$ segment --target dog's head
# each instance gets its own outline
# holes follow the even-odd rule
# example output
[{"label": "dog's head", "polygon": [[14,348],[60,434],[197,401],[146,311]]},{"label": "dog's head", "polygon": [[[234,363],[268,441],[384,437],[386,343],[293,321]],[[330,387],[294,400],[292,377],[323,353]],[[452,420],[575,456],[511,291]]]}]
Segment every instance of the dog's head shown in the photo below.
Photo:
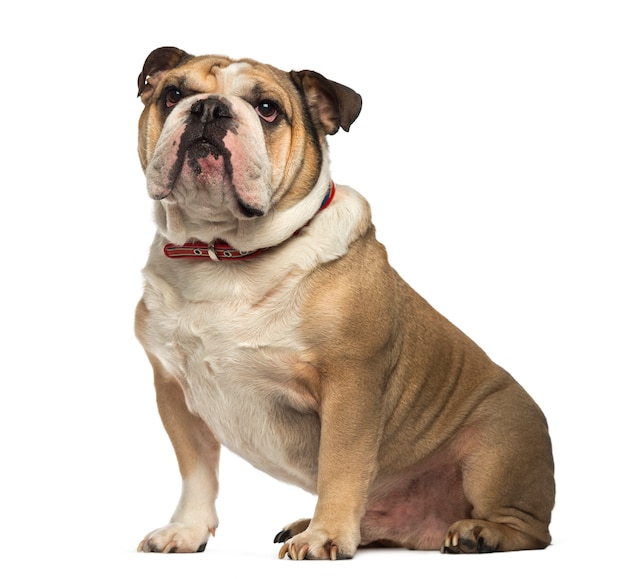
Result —
[{"label": "dog's head", "polygon": [[273,211],[295,205],[317,188],[324,190],[330,181],[326,161],[325,136],[337,132],[341,128],[347,131],[360,112],[361,98],[355,92],[312,71],[287,72],[250,60],[233,60],[220,56],[192,56],[177,48],[164,47],[151,52],[138,79],[139,95],[145,106],[139,122],[139,154],[151,197],[161,202],[164,212],[172,211],[172,215],[163,217],[162,222],[170,221],[171,237],[184,237],[193,233],[191,223],[224,223],[226,229],[236,222],[258,219]]}]

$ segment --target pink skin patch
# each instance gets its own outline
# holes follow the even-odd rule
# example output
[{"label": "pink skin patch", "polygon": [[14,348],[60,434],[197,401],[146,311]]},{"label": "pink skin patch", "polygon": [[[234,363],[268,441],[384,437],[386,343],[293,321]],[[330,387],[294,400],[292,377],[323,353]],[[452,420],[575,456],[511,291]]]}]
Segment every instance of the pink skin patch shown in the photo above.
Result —
[{"label": "pink skin patch", "polygon": [[[271,164],[266,152],[262,131],[259,126],[257,132],[243,127],[236,135],[230,131],[223,140],[231,155],[232,177],[232,184],[241,202],[249,207],[257,209],[265,214],[269,208],[271,192],[270,188]],[[254,122],[258,125],[259,121],[256,117]]]}]

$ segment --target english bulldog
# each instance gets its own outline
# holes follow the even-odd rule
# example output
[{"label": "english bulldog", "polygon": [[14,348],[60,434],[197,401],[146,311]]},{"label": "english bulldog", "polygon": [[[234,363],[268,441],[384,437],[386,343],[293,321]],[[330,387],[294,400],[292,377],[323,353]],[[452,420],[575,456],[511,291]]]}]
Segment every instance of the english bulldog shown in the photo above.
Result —
[{"label": "english bulldog", "polygon": [[310,516],[283,527],[274,540],[282,544],[278,556],[293,559],[352,559],[360,546],[377,545],[460,553],[542,549],[550,543],[549,524],[555,496],[551,442],[543,412],[519,384],[455,326],[436,311],[390,267],[384,247],[376,238],[368,203],[356,190],[332,182],[326,136],[351,127],[361,111],[361,97],[349,88],[310,70],[285,72],[249,59],[235,60],[221,56],[193,56],[177,48],[162,47],[149,54],[137,83],[144,108],[139,120],[139,155],[155,210],[156,232],[144,272],[145,290],[136,310],[136,333],[152,365],[159,413],[175,450],[183,483],[181,497],[169,523],[145,536],[137,550],[145,552],[201,552],[217,528],[218,461],[222,444],[271,476],[317,495],[316,508]]}]

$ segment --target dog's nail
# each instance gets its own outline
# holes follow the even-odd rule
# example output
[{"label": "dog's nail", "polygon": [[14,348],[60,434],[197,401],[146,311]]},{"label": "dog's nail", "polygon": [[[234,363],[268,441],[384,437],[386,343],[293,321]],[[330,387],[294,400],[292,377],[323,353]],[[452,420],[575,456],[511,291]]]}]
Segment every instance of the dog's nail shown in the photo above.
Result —
[{"label": "dog's nail", "polygon": [[144,539],[143,541],[141,541],[137,548],[137,552],[143,552],[144,550],[144,546],[146,542]]},{"label": "dog's nail", "polygon": [[289,555],[292,560],[297,560],[297,551],[295,545],[291,544],[290,547],[289,551]]},{"label": "dog's nail", "polygon": [[298,552],[297,560],[304,560],[309,549],[309,547],[308,545],[304,545]]},{"label": "dog's nail", "polygon": [[454,533],[452,537],[452,539],[451,543],[453,547],[457,547],[459,543],[459,535],[458,533]]},{"label": "dog's nail", "polygon": [[284,557],[287,553],[289,549],[289,545],[285,543],[285,544],[282,545],[279,552],[279,559],[283,559]]},{"label": "dog's nail", "polygon": [[332,545],[330,549],[330,559],[334,561],[335,560],[337,560],[338,548],[336,545]]},{"label": "dog's nail", "polygon": [[175,553],[176,551],[176,543],[172,541],[166,545],[162,551],[164,553]]}]

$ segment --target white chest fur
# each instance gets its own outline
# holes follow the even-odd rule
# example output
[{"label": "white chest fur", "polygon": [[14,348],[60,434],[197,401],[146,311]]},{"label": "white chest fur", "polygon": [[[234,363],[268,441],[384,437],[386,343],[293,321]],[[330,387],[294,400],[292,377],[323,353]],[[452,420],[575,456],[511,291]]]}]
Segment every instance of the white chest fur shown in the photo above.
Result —
[{"label": "white chest fur", "polygon": [[291,268],[269,268],[249,263],[218,264],[187,261],[177,262],[159,260],[145,269],[146,287],[144,299],[150,314],[148,325],[149,349],[182,384],[189,409],[203,419],[222,443],[256,466],[279,478],[311,488],[315,485],[316,465],[301,459],[303,446],[315,457],[320,424],[311,399],[307,397],[298,382],[299,370],[306,363],[307,355],[297,330],[299,324],[300,282],[305,272]]}]

